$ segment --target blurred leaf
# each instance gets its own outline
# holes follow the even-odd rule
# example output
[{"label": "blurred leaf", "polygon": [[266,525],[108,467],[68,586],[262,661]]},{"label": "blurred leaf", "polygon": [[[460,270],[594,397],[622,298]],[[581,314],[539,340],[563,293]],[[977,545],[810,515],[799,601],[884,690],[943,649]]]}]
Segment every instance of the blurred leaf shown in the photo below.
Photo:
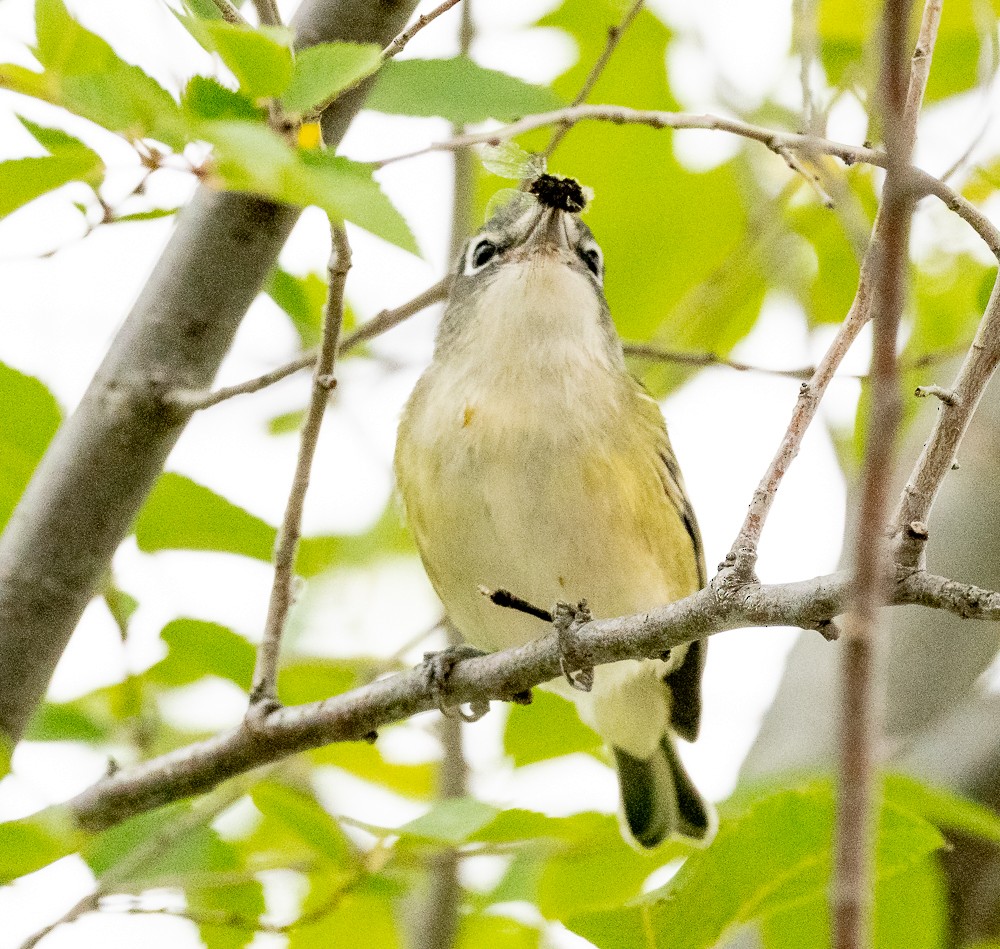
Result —
[{"label": "blurred leaf", "polygon": [[428,799],[434,793],[436,769],[432,763],[403,764],[386,761],[377,746],[363,742],[340,743],[325,746],[310,753],[311,760],[316,764],[335,766],[368,781],[408,797],[423,800]]},{"label": "blurred leaf", "polygon": [[52,703],[46,702],[39,707],[23,736],[24,741],[80,741],[90,743],[98,743],[107,739],[109,731],[105,724],[97,720],[77,702],[67,703]]},{"label": "blurred leaf", "polygon": [[301,114],[325,103],[337,94],[375,72],[381,63],[381,50],[378,45],[340,42],[316,44],[303,50],[296,55],[291,81],[281,97],[284,108],[289,112]]},{"label": "blurred leaf", "polygon": [[200,19],[219,20],[223,18],[221,12],[216,4],[210,0],[184,0],[184,6]]},{"label": "blurred leaf", "polygon": [[29,157],[0,162],[0,218],[44,194],[72,181],[96,185],[101,179],[105,167],[99,156],[79,140],[59,130],[40,126],[19,116],[22,124],[50,154],[45,157]]},{"label": "blurred leaf", "polygon": [[139,604],[137,600],[125,591],[118,587],[110,571],[101,587],[101,595],[116,625],[123,640],[127,637],[129,624]]},{"label": "blurred leaf", "polygon": [[180,208],[175,208],[161,209],[157,208],[146,211],[117,216],[110,223],[114,224],[155,220],[176,215]]},{"label": "blurred leaf", "polygon": [[542,689],[535,689],[531,706],[511,705],[504,732],[504,751],[513,758],[515,766],[519,767],[539,761],[576,752],[594,752],[603,745],[598,735],[582,722],[573,703],[557,695]]},{"label": "blurred leaf", "polygon": [[41,382],[0,362],[0,403],[4,408],[0,416],[0,531],[6,523],[61,421],[61,411],[55,399]]},{"label": "blurred leaf", "polygon": [[293,74],[292,35],[287,28],[266,26],[255,27],[218,20],[203,20],[187,16],[179,16],[180,21],[204,48],[216,53],[237,79],[242,91],[255,100],[280,96],[288,86]]},{"label": "blurred leaf", "polygon": [[921,817],[942,830],[956,832],[1000,845],[1000,815],[980,804],[956,795],[953,791],[928,785],[914,778],[903,775],[891,775],[886,778],[886,797],[895,805]]},{"label": "blurred leaf", "polygon": [[[633,925],[637,908],[656,939],[656,944],[677,949],[708,949],[746,923],[766,920],[801,903],[824,899],[829,890],[834,813],[833,787],[829,782],[817,781],[800,788],[779,790],[757,801],[739,815],[723,821],[711,848],[694,853],[664,887],[644,897],[639,906],[609,914],[620,923],[622,912]],[[889,878],[912,868],[945,842],[938,831],[928,822],[887,802],[881,812],[876,863],[877,879]],[[569,920],[569,928],[593,941],[598,932],[606,937],[611,920],[594,914]],[[598,946],[616,946],[619,942],[605,941]]]},{"label": "blurred leaf", "polygon": [[403,945],[396,921],[401,895],[393,890],[379,885],[382,879],[369,877],[349,889],[310,892],[302,911],[318,913],[316,922],[294,927],[288,936],[288,949],[318,949],[325,947],[349,947],[364,945],[364,949],[401,949]]},{"label": "blurred leaf", "polygon": [[401,836],[414,837],[449,845],[457,845],[465,842],[496,818],[500,812],[495,808],[473,798],[442,799],[434,805],[429,812],[405,824],[396,831]]},{"label": "blurred leaf", "polygon": [[215,78],[195,75],[188,82],[182,98],[182,108],[193,120],[234,120],[249,121],[264,120],[267,113],[246,96],[223,85]]},{"label": "blurred leaf", "polygon": [[79,845],[83,835],[64,826],[60,817],[52,808],[34,816],[0,824],[0,885],[5,885],[18,877],[31,873],[73,852]]},{"label": "blurred leaf", "polygon": [[419,250],[406,222],[382,191],[374,177],[372,167],[327,152],[293,150],[278,136],[263,125],[236,121],[201,122],[199,135],[213,145],[213,171],[227,188],[261,194],[283,202],[300,206],[316,205],[338,221],[347,220],[408,251],[418,254]]},{"label": "blurred leaf", "polygon": [[313,796],[303,791],[270,780],[257,784],[251,793],[254,804],[265,815],[285,825],[311,848],[315,854],[327,860],[342,864],[350,858],[351,848],[340,827]]},{"label": "blurred leaf", "polygon": [[268,433],[274,436],[293,434],[299,431],[303,424],[308,413],[303,409],[282,413],[269,419],[267,423]]},{"label": "blurred leaf", "polygon": [[537,949],[542,945],[540,931],[536,928],[502,915],[473,913],[461,916],[456,943],[457,949],[482,949],[486,947],[493,949]]},{"label": "blurred leaf", "polygon": [[148,553],[172,549],[207,550],[240,554],[264,561],[270,561],[276,536],[275,528],[207,488],[182,475],[168,472],[161,476],[140,512],[135,529],[139,549]]},{"label": "blurred leaf", "polygon": [[303,704],[324,699],[341,694],[372,678],[375,667],[371,661],[360,658],[335,659],[316,657],[304,658],[295,658],[285,662],[279,670],[279,694],[286,705]]},{"label": "blurred leaf", "polygon": [[300,278],[278,267],[272,271],[264,290],[290,318],[300,337],[303,349],[309,349],[320,344],[323,314],[327,293],[327,283],[318,273],[310,273]]},{"label": "blurred leaf", "polygon": [[107,42],[71,18],[62,0],[37,0],[35,13],[38,59],[46,69],[43,77],[33,79],[23,71],[4,66],[0,83],[61,106],[131,140],[152,137],[178,150],[185,144],[184,124],[179,107],[167,91],[141,69],[122,60]]},{"label": "blurred leaf", "polygon": [[[924,859],[911,868],[890,877],[877,879],[873,915],[873,949],[942,949],[946,945],[945,934],[947,926],[946,890],[942,872],[935,856]],[[762,924],[761,933],[765,949],[827,949],[831,944],[831,934],[828,894],[821,894],[814,899],[775,913]]]},{"label": "blurred leaf", "polygon": [[181,817],[190,813],[190,804],[174,804],[130,818],[94,837],[84,848],[81,855],[95,875],[100,877],[105,875],[142,844],[155,838]]},{"label": "blurred leaf", "polygon": [[[168,472],[161,476],[140,512],[134,529],[139,549],[147,553],[165,550],[199,550],[238,554],[270,563],[277,532],[275,528],[207,488],[182,475]],[[331,567],[367,564],[379,559],[412,551],[412,541],[403,527],[394,506],[390,505],[369,531],[358,535],[305,537],[301,540],[296,566],[297,572],[304,577],[311,577]]]},{"label": "blurred leaf", "polygon": [[[863,91],[869,91],[874,81],[874,65],[871,58],[871,37],[876,34],[879,8],[872,0],[821,0],[818,6],[818,30],[822,63],[832,83],[843,87],[860,86]],[[992,11],[994,21],[999,6],[994,0],[979,11],[975,0],[955,0],[943,9],[925,96],[925,102],[934,102],[974,87],[979,82],[979,62]],[[920,20],[921,5],[916,4],[912,12],[913,28],[910,35],[916,36],[916,25]]]},{"label": "blurred leaf", "polygon": [[[625,901],[638,896],[645,880],[653,870],[677,856],[678,850],[671,844],[653,851],[638,851],[624,841],[616,815],[585,813],[566,818],[567,828],[576,834],[571,846],[557,849],[546,863],[539,882],[538,906],[545,917],[565,921],[574,914],[620,906]],[[693,849],[683,844],[685,853]]]},{"label": "blurred leaf", "polygon": [[189,684],[207,675],[215,675],[233,682],[244,691],[250,689],[255,660],[255,648],[243,637],[216,623],[192,619],[175,619],[162,629],[161,638],[168,647],[168,655],[149,669],[146,675],[149,680],[162,685],[177,686]]},{"label": "blurred leaf", "polygon": [[529,114],[551,111],[567,104],[549,88],[531,84],[502,72],[482,67],[463,55],[448,59],[424,59],[390,60],[382,67],[377,81],[365,104],[366,108],[386,113],[416,116],[440,116],[458,125],[482,122],[490,118],[508,122]]}]

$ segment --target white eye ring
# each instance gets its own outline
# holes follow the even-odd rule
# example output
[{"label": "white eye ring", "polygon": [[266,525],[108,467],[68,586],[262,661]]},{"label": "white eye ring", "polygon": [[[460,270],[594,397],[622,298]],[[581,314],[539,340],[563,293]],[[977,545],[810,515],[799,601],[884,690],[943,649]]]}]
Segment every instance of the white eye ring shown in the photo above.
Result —
[{"label": "white eye ring", "polygon": [[603,284],[604,263],[602,251],[595,241],[588,241],[579,247],[578,252],[579,256],[594,278],[599,284]]},{"label": "white eye ring", "polygon": [[480,237],[470,243],[466,258],[464,272],[468,275],[480,271],[494,259],[499,251],[498,243],[487,237]]}]

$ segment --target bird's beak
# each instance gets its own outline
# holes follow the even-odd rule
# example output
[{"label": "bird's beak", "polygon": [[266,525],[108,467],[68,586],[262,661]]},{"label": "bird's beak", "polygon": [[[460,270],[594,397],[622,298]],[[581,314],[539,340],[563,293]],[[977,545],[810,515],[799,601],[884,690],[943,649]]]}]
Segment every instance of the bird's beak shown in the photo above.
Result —
[{"label": "bird's beak", "polygon": [[536,253],[540,251],[564,250],[568,251],[570,247],[570,240],[568,230],[569,214],[555,208],[543,207],[523,245],[525,250],[529,253]]}]

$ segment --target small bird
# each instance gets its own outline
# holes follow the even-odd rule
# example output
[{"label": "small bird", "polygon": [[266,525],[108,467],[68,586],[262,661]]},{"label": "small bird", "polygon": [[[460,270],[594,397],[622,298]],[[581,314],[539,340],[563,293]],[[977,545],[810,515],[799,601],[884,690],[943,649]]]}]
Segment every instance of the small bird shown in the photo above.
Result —
[{"label": "small bird", "polygon": [[[658,404],[629,373],[603,291],[604,263],[601,249],[578,213],[587,201],[576,181],[542,174],[526,194],[502,207],[465,246],[457,265],[431,363],[418,382],[401,417],[395,459],[398,488],[427,573],[454,626],[468,643],[491,651],[523,644],[549,631],[535,617],[493,605],[480,589],[505,589],[533,604],[586,600],[594,617],[607,618],[636,613],[687,596],[705,584],[701,539]],[[693,742],[699,729],[706,641],[697,641],[657,659],[623,661],[597,667],[589,693],[559,681],[549,685],[574,701],[581,717],[608,744],[618,772],[624,828],[640,846],[652,847],[673,834],[701,842],[711,835],[715,817],[686,772],[677,752],[675,735]]]}]

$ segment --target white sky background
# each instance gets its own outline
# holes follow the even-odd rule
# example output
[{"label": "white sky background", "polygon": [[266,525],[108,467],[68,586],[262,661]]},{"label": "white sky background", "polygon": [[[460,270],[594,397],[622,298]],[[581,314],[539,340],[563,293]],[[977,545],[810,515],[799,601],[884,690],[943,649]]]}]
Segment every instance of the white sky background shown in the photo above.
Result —
[{"label": "white sky background", "polygon": [[[44,380],[67,411],[74,408],[170,235],[170,220],[103,227],[80,243],[80,217],[69,203],[86,192],[71,185],[0,222],[0,360]],[[127,540],[113,564],[120,584],[140,601],[127,654],[103,605],[91,604],[57,670],[50,696],[60,702],[150,666],[162,654],[158,630],[177,615],[219,621],[254,639],[262,628],[270,582],[269,567],[246,558],[183,552],[144,556]],[[784,430],[798,388],[795,381],[719,368],[701,372],[663,407],[703,531],[710,570],[723,557],[740,525],[747,503]],[[437,313],[429,310],[372,344],[384,360],[344,362],[335,407],[327,414],[305,516],[306,533],[362,531],[379,514],[391,489],[391,461],[398,410],[430,355]],[[800,102],[796,64],[787,57],[791,21],[789,0],[736,4],[722,0],[649,0],[678,33],[669,60],[674,91],[687,109],[721,111],[717,88],[739,89],[748,108],[775,92],[793,108]],[[196,414],[167,464],[276,524],[283,511],[298,439],[266,435],[266,419],[306,404],[309,377],[305,374],[260,393]],[[714,637],[705,683],[705,722],[698,744],[681,748],[697,783],[713,798],[725,797],[777,686],[792,632],[743,630]],[[436,619],[438,607],[420,567],[415,563],[345,575],[309,591],[295,631],[299,646],[322,654],[390,653]],[[351,228],[354,259],[347,292],[361,319],[407,300],[445,272],[450,208],[450,157],[433,155],[386,168],[379,179],[410,222],[427,259],[419,260]],[[763,581],[798,580],[836,567],[843,528],[844,486],[823,424],[815,424],[779,493],[762,542],[759,572]],[[476,794],[500,804],[560,813],[616,807],[613,773],[581,755],[575,777],[553,786],[546,764],[514,772],[503,759],[499,739],[504,713],[495,712],[467,731]],[[70,3],[83,21],[168,86],[211,65],[158,0],[104,0],[99,4]],[[553,1],[480,2],[474,8],[480,33],[472,52],[480,63],[544,83],[574,61],[574,45],[557,31],[524,31]],[[19,816],[80,791],[104,772],[103,758],[67,745],[24,745],[15,756],[16,775],[0,784],[0,819]],[[90,872],[72,858],[0,892],[0,949],[13,945],[88,892]],[[297,353],[290,321],[263,297],[252,308],[219,375],[219,384],[232,384],[283,363]],[[769,298],[757,327],[735,356],[760,366],[791,367],[815,362],[825,340],[809,340],[795,303]],[[53,932],[45,947],[126,946],[141,937],[147,947],[196,945],[190,923],[103,915]],[[351,158],[376,158],[445,137],[445,123],[361,114],[341,148]],[[987,108],[982,96],[970,93],[957,108],[927,116],[917,157],[932,172],[947,167],[978,129]],[[226,683],[193,686],[166,711],[175,723],[224,728],[239,721],[245,697]],[[331,811],[384,824],[416,816],[418,805],[371,792],[338,774],[323,785]],[[44,124],[65,124],[58,110],[0,92],[0,160],[39,151],[12,115],[17,111]],[[323,271],[329,247],[325,218],[315,209],[305,212],[280,260],[292,272]],[[105,195],[113,205],[137,180],[131,149],[82,121],[65,126],[100,151],[113,170]],[[0,57],[27,63],[22,43],[31,41],[31,2],[7,0],[0,4]],[[677,133],[673,140],[679,159],[699,169],[724,160],[739,143],[718,133]],[[977,241],[938,208],[923,208],[915,227],[916,251],[937,241],[974,248]],[[388,757],[428,756],[431,715],[385,734],[381,745]],[[406,48],[405,56],[449,55],[454,52],[457,11],[433,23]],[[164,207],[185,200],[195,186],[189,175],[159,172],[152,181],[149,198]],[[865,119],[857,104],[844,103],[833,115],[830,137],[861,142]],[[853,417],[856,383],[835,382],[824,409],[839,424]],[[552,946],[582,945],[575,937],[554,932]],[[864,368],[865,352],[849,356],[849,372]],[[258,936],[256,945],[281,945],[281,938]],[[276,904],[289,898],[282,886],[273,886]]]}]

